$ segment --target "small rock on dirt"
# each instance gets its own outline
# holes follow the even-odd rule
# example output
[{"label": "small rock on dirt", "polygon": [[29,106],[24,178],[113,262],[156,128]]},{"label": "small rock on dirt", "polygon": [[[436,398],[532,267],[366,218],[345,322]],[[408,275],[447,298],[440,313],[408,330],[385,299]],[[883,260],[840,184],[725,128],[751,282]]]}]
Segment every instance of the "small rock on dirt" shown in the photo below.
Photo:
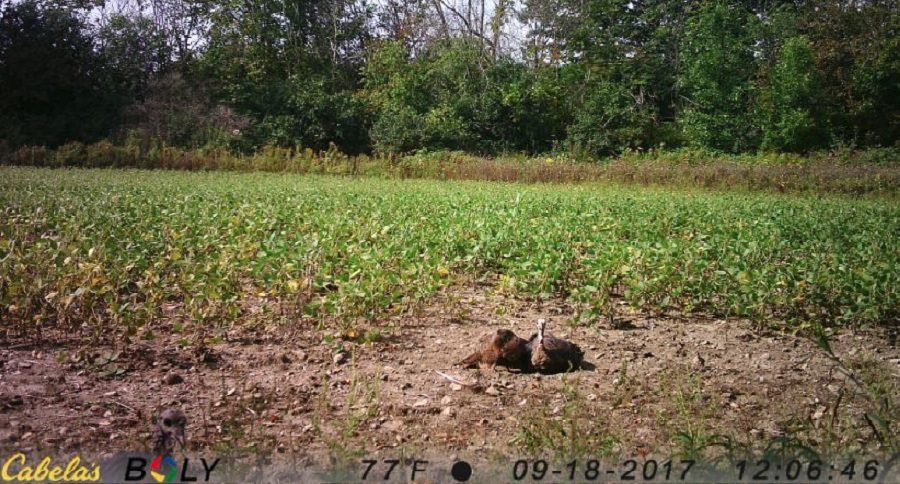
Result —
[{"label": "small rock on dirt", "polygon": [[694,358],[692,362],[695,368],[700,369],[702,369],[701,370],[705,368],[705,359],[698,353]]},{"label": "small rock on dirt", "polygon": [[485,394],[493,396],[496,396],[500,394],[499,390],[493,385],[492,385],[485,389]]},{"label": "small rock on dirt", "polygon": [[820,407],[818,407],[812,416],[813,421],[814,420],[818,420],[822,418],[824,414],[827,409],[823,406]]},{"label": "small rock on dirt", "polygon": [[342,352],[338,352],[340,353],[336,353],[333,357],[333,363],[336,364],[342,364],[345,360],[346,362],[346,353]]},{"label": "small rock on dirt", "polygon": [[184,380],[182,376],[177,373],[169,373],[163,378],[163,382],[168,385],[174,385],[178,384],[183,383]]}]

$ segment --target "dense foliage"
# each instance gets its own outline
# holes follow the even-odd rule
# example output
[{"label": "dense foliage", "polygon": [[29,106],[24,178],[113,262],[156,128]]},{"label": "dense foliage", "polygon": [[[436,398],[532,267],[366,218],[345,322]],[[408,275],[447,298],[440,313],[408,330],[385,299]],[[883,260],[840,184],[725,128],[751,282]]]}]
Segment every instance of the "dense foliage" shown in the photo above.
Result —
[{"label": "dense foliage", "polygon": [[366,0],[306,1],[165,0],[104,2],[5,1],[0,16],[0,142],[12,147],[134,139],[187,148],[210,148],[249,152],[271,145],[360,153],[369,152],[408,153],[423,149],[461,150],[480,154],[566,152],[576,155],[604,156],[637,149],[691,147],[737,153],[763,151],[806,152],[837,147],[895,147],[900,129],[900,13],[894,1],[847,2],[840,0],[750,2],[735,0],[705,0],[700,2],[528,0],[370,2]]},{"label": "dense foliage", "polygon": [[688,100],[680,118],[686,138],[700,145],[728,151],[746,151],[755,145],[754,125],[750,118],[754,84],[750,81],[756,71],[756,61],[753,48],[755,41],[752,25],[755,19],[747,12],[719,3],[708,3],[688,20],[681,51],[684,67],[678,81]]},{"label": "dense foliage", "polygon": [[609,315],[611,298],[618,298],[649,311],[700,311],[755,319],[834,324],[895,324],[900,306],[900,254],[896,251],[900,212],[896,203],[738,194],[710,194],[596,186],[553,186],[325,178],[261,174],[190,173],[2,168],[0,188],[0,320],[6,328],[30,333],[49,326],[83,328],[108,337],[110,329],[137,331],[176,308],[188,320],[224,328],[252,306],[267,304],[345,325],[415,308],[435,291],[466,275],[496,276],[498,290],[540,297],[561,296],[583,307],[587,323]]},{"label": "dense foliage", "polygon": [[94,40],[89,33],[83,20],[62,9],[44,6],[32,2],[7,6],[0,21],[0,138],[15,146],[24,144],[57,145],[69,140],[94,140],[106,135],[116,124],[117,107],[122,101],[118,87],[110,89],[114,84],[112,73],[102,54],[95,49]]}]

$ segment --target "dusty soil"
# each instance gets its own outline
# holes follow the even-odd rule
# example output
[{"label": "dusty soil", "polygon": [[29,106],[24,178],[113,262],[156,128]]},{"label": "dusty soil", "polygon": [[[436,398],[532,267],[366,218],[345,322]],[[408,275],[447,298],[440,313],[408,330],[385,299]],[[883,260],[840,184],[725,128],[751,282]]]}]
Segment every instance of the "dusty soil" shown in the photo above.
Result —
[{"label": "dusty soil", "polygon": [[[621,306],[619,313],[625,329],[612,329],[606,324],[572,327],[573,309],[562,302],[532,302],[496,295],[489,287],[471,286],[443,294],[417,317],[403,316],[380,322],[388,329],[378,343],[366,344],[329,337],[334,331],[316,329],[311,322],[264,324],[229,331],[227,340],[199,350],[193,345],[182,346],[189,328],[179,334],[173,321],[155,327],[155,339],[135,342],[110,363],[98,358],[117,349],[70,341],[58,334],[40,341],[0,341],[0,456],[13,451],[100,454],[121,450],[147,449],[151,419],[163,406],[180,406],[188,416],[189,450],[252,458],[297,459],[401,449],[446,454],[523,454],[530,445],[522,430],[573,418],[590,438],[609,437],[602,452],[614,456],[684,453],[677,434],[688,433],[707,443],[729,437],[742,445],[761,448],[786,435],[826,453],[849,448],[878,453],[880,441],[865,419],[866,401],[853,384],[811,340],[734,320],[652,317]],[[528,338],[538,317],[547,318],[552,334],[575,341],[586,351],[586,368],[569,375],[542,376],[498,370],[463,370],[455,364],[476,348],[479,335],[505,327]],[[876,369],[896,392],[900,363],[895,335],[881,329],[842,331],[831,339],[836,354],[846,361]],[[478,386],[456,385],[435,371]]]}]

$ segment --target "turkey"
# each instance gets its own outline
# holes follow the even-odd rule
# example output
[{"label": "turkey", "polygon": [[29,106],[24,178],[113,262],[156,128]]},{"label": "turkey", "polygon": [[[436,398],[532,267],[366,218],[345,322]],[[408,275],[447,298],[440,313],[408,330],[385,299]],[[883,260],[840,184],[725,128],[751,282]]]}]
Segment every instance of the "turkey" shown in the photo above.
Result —
[{"label": "turkey", "polygon": [[[101,476],[102,482],[123,482],[130,471],[134,478],[130,478],[128,482],[159,482],[150,473],[152,463],[157,459],[162,463],[171,464],[162,460],[173,455],[178,447],[184,450],[186,443],[186,432],[187,418],[181,410],[176,408],[170,408],[163,411],[153,426],[152,437],[152,448],[151,453],[137,452],[124,452],[115,454],[101,463]],[[129,470],[129,461],[133,462],[137,470]],[[143,466],[139,461],[135,459],[143,459]],[[144,477],[137,477],[142,473]]]},{"label": "turkey", "polygon": [[175,451],[176,443],[184,450],[186,439],[186,429],[187,419],[184,413],[180,409],[170,408],[162,412],[153,431],[153,441],[154,443],[153,452],[157,454],[171,455]]},{"label": "turkey", "polygon": [[580,368],[584,353],[577,345],[568,341],[545,334],[546,321],[540,318],[537,323],[538,333],[531,336],[525,348],[530,355],[530,367],[535,371],[548,374],[572,371]]},{"label": "turkey", "polygon": [[503,365],[509,369],[526,370],[529,365],[528,358],[527,341],[519,337],[511,330],[501,329],[492,334],[486,334],[482,339],[482,350],[473,353],[462,361],[461,365],[465,368],[473,368],[478,367],[492,369],[497,365]]}]

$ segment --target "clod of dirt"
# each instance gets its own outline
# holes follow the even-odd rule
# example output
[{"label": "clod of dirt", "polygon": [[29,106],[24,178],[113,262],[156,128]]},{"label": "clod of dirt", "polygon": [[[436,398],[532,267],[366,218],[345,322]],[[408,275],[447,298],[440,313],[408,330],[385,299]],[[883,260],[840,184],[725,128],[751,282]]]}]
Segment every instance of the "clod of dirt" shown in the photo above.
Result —
[{"label": "clod of dirt", "polygon": [[163,383],[170,385],[174,385],[182,383],[184,381],[183,377],[178,374],[173,372],[174,373],[168,373],[163,379]]},{"label": "clod of dirt", "polygon": [[333,357],[333,363],[337,365],[342,364],[345,360],[346,362],[346,353],[342,352],[337,352]]},{"label": "clod of dirt", "polygon": [[0,403],[2,403],[6,406],[10,407],[19,406],[23,405],[24,401],[22,395],[14,395],[0,399]]},{"label": "clod of dirt", "polygon": [[429,402],[428,399],[424,398],[415,402],[413,405],[414,408],[421,408],[427,406]]},{"label": "clod of dirt", "polygon": [[820,420],[823,416],[827,408],[823,406],[819,406],[813,414],[812,417],[813,420]]},{"label": "clod of dirt", "polygon": [[207,364],[214,363],[218,361],[218,356],[210,348],[204,347],[200,347],[195,350],[195,356],[199,362]]},{"label": "clod of dirt", "polygon": [[463,388],[463,386],[459,384],[455,383],[454,383],[450,385],[451,390],[456,391],[461,391]]},{"label": "clod of dirt", "polygon": [[694,366],[698,369],[704,369],[705,365],[705,359],[698,353],[695,357],[692,362]]},{"label": "clod of dirt", "polygon": [[484,392],[485,394],[493,396],[498,396],[500,393],[498,389],[494,385],[490,385]]}]

